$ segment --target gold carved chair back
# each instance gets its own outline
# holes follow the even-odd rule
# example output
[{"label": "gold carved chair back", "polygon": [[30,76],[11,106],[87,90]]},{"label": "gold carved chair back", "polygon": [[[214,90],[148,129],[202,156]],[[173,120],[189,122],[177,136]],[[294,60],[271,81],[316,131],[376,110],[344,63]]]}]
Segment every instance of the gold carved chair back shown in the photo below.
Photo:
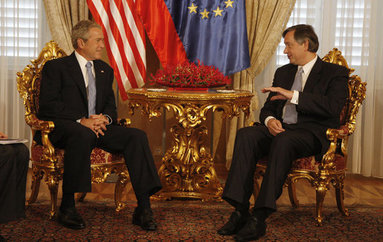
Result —
[{"label": "gold carved chair back", "polygon": [[[17,86],[19,94],[23,98],[25,107],[25,119],[28,125],[32,127],[37,118],[36,115],[38,111],[39,107],[39,100],[41,76],[41,72],[44,65],[47,61],[67,56],[65,52],[60,48],[58,46],[54,41],[49,41],[35,60],[31,60],[31,64],[27,65],[22,72],[17,72]],[[33,135],[34,135],[35,130],[32,129]]]},{"label": "gold carved chair back", "polygon": [[349,86],[349,97],[347,101],[346,105],[341,115],[341,124],[347,124],[351,135],[355,129],[356,120],[356,116],[358,112],[360,106],[365,98],[366,92],[366,82],[362,82],[359,76],[355,75],[351,75],[354,71],[354,69],[349,67],[347,62],[340,51],[336,48],[334,48],[324,57],[321,59],[324,61],[344,66],[350,70],[349,75],[348,88]]},{"label": "gold carved chair back", "polygon": [[[327,134],[328,138],[333,137],[334,139],[338,139],[337,146],[336,148],[338,152],[327,152],[323,159],[336,159],[334,158],[328,158],[328,155],[341,155],[346,163],[348,154],[347,149],[348,139],[351,134],[355,131],[356,123],[356,117],[360,107],[362,103],[366,96],[366,82],[362,82],[360,77],[357,75],[351,75],[354,71],[354,69],[349,67],[347,61],[342,55],[341,51],[334,47],[323,59],[324,61],[344,66],[350,70],[349,75],[348,86],[349,92],[349,96],[340,116],[340,121],[341,125],[340,129],[328,129]],[[342,136],[338,136],[337,133],[340,132],[339,130],[343,131]],[[330,165],[335,163],[329,162]],[[332,166],[331,169],[335,169]]]}]

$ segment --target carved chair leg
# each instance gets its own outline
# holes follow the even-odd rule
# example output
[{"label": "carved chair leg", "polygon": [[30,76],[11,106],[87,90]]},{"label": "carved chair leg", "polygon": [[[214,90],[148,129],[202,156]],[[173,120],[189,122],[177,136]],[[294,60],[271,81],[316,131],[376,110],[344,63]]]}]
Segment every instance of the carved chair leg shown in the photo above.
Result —
[{"label": "carved chair leg", "polygon": [[50,219],[54,219],[56,215],[57,209],[57,196],[58,192],[59,178],[54,174],[56,173],[50,173],[52,174],[47,174],[48,176],[46,180],[46,182],[50,191],[51,202]]},{"label": "carved chair leg", "polygon": [[291,203],[294,209],[299,207],[299,202],[296,195],[296,191],[295,182],[288,178],[286,181],[286,182],[288,189],[289,198]]},{"label": "carved chair leg", "polygon": [[44,175],[44,173],[43,171],[38,169],[35,167],[33,167],[32,170],[33,170],[32,175],[31,189],[31,193],[29,198],[27,202],[27,205],[29,205],[35,202],[39,194],[40,182]]},{"label": "carved chair leg", "polygon": [[322,226],[323,217],[322,214],[322,209],[325,196],[327,191],[327,187],[322,185],[319,185],[316,189],[316,219],[318,223],[318,226]]},{"label": "carved chair leg", "polygon": [[336,197],[338,210],[340,211],[342,215],[347,216],[349,216],[348,208],[347,210],[344,206],[344,195],[343,188],[337,188],[335,189],[336,191]]},{"label": "carved chair leg", "polygon": [[117,181],[115,187],[115,196],[114,194],[115,200],[116,212],[118,212],[122,210],[125,206],[126,204],[122,202],[122,195],[123,191],[124,191],[129,179],[128,171],[126,171],[120,173]]},{"label": "carved chair leg", "polygon": [[259,179],[255,174],[254,179],[254,191],[253,189],[254,202],[255,202],[258,196],[260,190],[260,186],[258,180]]},{"label": "carved chair leg", "polygon": [[337,181],[334,185],[335,190],[336,194],[336,198],[338,210],[340,211],[342,215],[347,216],[349,216],[348,210],[344,207],[344,192],[343,188],[344,188],[343,182],[344,180],[344,176],[340,177],[338,177]]}]

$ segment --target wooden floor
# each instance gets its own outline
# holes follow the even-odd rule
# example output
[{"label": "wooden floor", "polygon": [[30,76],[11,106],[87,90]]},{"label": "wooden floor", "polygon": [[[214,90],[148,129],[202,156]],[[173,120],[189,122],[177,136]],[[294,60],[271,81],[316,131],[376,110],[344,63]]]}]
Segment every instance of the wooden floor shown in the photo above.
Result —
[{"label": "wooden floor", "polygon": [[[378,178],[364,177],[364,176],[352,174],[347,174],[345,181],[345,207],[364,206],[383,207],[383,178]],[[114,183],[104,183],[102,184],[93,184],[92,193],[87,194],[86,200],[109,201],[113,201],[114,197]],[[315,204],[315,190],[307,181],[301,181],[297,183],[297,195],[300,205],[310,205]],[[49,191],[45,183],[42,181],[40,188],[40,193],[37,202],[48,203],[50,199],[49,195]],[[334,189],[331,188],[327,193],[325,199],[324,206],[336,206],[335,194]],[[284,191],[281,197],[276,203],[280,206],[285,206],[290,205],[287,190]],[[127,187],[127,192],[125,195],[125,200],[136,200],[130,182]],[[31,191],[30,187],[31,179],[31,172],[29,170],[27,182],[27,199],[29,196]],[[224,181],[228,173],[224,174],[221,171],[218,175]],[[61,197],[61,186],[59,189],[59,200]]]}]

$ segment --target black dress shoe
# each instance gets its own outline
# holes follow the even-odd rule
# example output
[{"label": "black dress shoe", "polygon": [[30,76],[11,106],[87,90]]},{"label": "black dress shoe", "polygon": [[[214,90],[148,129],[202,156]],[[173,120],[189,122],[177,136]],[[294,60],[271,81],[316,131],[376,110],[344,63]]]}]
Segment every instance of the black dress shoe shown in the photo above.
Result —
[{"label": "black dress shoe", "polygon": [[58,217],[58,222],[64,226],[65,227],[72,229],[84,229],[85,227],[85,223],[81,216],[74,207],[73,207],[62,210],[60,209],[59,208]]},{"label": "black dress shoe", "polygon": [[133,224],[136,225],[140,226],[143,230],[152,231],[153,231],[157,229],[157,225],[154,220],[152,210],[149,208],[141,209],[137,207],[136,207],[133,214]]},{"label": "black dress shoe", "polygon": [[243,214],[238,211],[234,211],[231,215],[228,222],[216,232],[221,235],[232,235],[237,233],[245,224],[250,215],[251,214],[247,213]]},{"label": "black dress shoe", "polygon": [[253,216],[252,215],[247,221],[243,228],[235,235],[235,240],[238,241],[244,241],[257,240],[266,234],[266,224],[264,220],[260,220]]}]

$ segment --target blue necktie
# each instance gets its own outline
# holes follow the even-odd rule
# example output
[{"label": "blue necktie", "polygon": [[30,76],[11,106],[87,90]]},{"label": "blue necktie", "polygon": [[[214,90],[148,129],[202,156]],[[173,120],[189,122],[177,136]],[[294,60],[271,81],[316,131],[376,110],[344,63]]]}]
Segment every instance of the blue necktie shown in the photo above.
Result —
[{"label": "blue necktie", "polygon": [[88,108],[89,116],[95,114],[96,112],[96,86],[95,79],[92,72],[92,64],[91,62],[87,62],[85,66],[86,66],[87,70],[88,82]]},{"label": "blue necktie", "polygon": [[[283,122],[289,124],[293,124],[297,123],[297,117],[298,115],[296,109],[296,105],[291,103],[288,100],[285,106],[285,111],[283,117]],[[300,66],[295,77],[294,83],[293,84],[291,88],[291,90],[295,90],[300,92],[302,89],[302,80],[303,68],[301,67]]]}]

